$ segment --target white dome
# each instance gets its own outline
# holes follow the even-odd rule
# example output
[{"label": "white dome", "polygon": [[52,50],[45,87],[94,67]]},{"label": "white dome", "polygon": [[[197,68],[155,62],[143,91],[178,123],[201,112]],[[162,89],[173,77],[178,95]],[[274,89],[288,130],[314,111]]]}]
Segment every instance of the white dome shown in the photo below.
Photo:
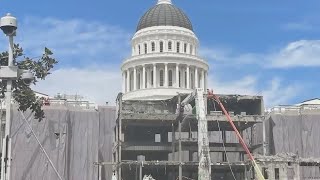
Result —
[{"label": "white dome", "polygon": [[162,100],[171,98],[179,93],[190,93],[196,88],[202,88],[206,89],[207,85],[207,75],[209,67],[207,62],[197,55],[198,44],[198,40],[192,29],[191,23],[186,15],[180,10],[172,5],[170,0],[159,0],[157,5],[149,10],[141,19],[136,32],[132,39],[132,56],[126,59],[123,63],[121,68],[122,72],[123,90],[124,95],[123,100]]}]

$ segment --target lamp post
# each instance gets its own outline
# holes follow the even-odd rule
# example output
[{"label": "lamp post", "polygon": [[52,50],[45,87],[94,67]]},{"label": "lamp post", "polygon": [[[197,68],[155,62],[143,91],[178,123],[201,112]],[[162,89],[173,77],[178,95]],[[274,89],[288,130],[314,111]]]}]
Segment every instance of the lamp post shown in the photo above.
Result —
[{"label": "lamp post", "polygon": [[1,18],[0,23],[0,27],[8,38],[9,39],[8,60],[8,66],[0,66],[0,79],[7,82],[5,95],[6,101],[6,115],[5,132],[5,136],[3,142],[1,162],[1,180],[10,180],[10,176],[11,162],[12,161],[11,154],[11,132],[10,134],[11,128],[11,111],[12,107],[11,103],[12,95],[12,83],[20,77],[24,80],[29,80],[33,79],[33,74],[29,71],[20,69],[14,64],[13,59],[13,38],[16,34],[17,26],[17,19],[9,14]]}]

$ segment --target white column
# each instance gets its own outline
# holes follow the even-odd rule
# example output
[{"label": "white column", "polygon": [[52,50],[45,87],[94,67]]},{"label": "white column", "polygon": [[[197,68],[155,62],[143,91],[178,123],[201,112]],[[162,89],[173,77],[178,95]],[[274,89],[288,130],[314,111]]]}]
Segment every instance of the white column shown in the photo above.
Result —
[{"label": "white column", "polygon": [[122,92],[125,93],[126,93],[126,71],[124,70],[122,74]]},{"label": "white column", "polygon": [[130,92],[130,71],[128,68],[127,73],[127,92]]},{"label": "white column", "polygon": [[204,76],[205,74],[204,79],[204,89],[206,90],[208,88],[207,85],[207,71],[205,71]]},{"label": "white column", "polygon": [[190,67],[191,66],[187,65],[187,78],[186,76],[187,80],[187,89],[190,89]]},{"label": "white column", "polygon": [[137,90],[137,71],[135,66],[134,69],[134,76],[133,74],[134,78],[133,81],[133,85],[134,89],[132,90]]},{"label": "white column", "polygon": [[146,79],[146,75],[145,77],[146,72],[145,65],[143,65],[143,69],[142,74],[143,72],[142,78],[143,76],[142,84],[143,82],[142,86],[142,89],[145,89]]},{"label": "white column", "polygon": [[195,67],[195,75],[194,73],[195,81],[195,88],[198,88],[198,69],[199,68]]},{"label": "white column", "polygon": [[153,87],[156,88],[157,87],[157,83],[156,81],[157,77],[156,79],[157,71],[156,64],[153,64]]},{"label": "white column", "polygon": [[202,69],[201,76],[201,86],[203,87],[200,87],[204,89],[205,92],[205,81],[204,76],[205,78],[205,74],[204,71],[205,73],[204,69]]},{"label": "white column", "polygon": [[177,62],[176,67],[176,88],[179,88],[179,65]]},{"label": "white column", "polygon": [[164,81],[164,85],[167,89],[168,85],[168,63],[165,63],[165,70]]}]

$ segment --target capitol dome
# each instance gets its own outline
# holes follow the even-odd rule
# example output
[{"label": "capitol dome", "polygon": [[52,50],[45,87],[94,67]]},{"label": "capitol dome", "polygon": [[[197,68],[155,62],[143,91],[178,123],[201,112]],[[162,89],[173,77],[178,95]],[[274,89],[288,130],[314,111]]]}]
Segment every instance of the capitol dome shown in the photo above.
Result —
[{"label": "capitol dome", "polygon": [[151,8],[141,17],[135,33],[131,40],[132,51],[131,56],[125,59],[121,66],[122,76],[122,84],[123,100],[162,100],[169,99],[177,95],[177,93],[186,94],[193,92],[195,88],[201,88],[206,89],[209,66],[207,61],[201,58],[198,54],[199,42],[197,37],[193,30],[192,24],[184,12],[172,4],[171,0],[158,0],[157,4]]},{"label": "capitol dome", "polygon": [[193,28],[191,22],[185,13],[180,9],[171,4],[171,2],[165,1],[159,1],[159,3],[155,6],[148,10],[141,18],[137,27],[137,31],[148,27],[159,26],[171,26],[182,27],[190,30],[193,31]]}]

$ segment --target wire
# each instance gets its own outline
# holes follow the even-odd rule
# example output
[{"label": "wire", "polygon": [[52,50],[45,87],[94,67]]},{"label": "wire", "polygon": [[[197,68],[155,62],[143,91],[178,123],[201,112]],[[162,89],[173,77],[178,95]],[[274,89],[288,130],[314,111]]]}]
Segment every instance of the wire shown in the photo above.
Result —
[{"label": "wire", "polygon": [[[229,163],[229,158],[227,153],[224,141],[222,134],[221,133],[222,145],[223,143],[224,153],[225,153],[228,164],[229,167],[232,175],[234,179],[235,180],[236,180],[236,178],[231,166],[230,161]],[[222,133],[219,121],[218,122],[218,118],[217,121],[218,127],[220,132]],[[215,110],[216,112],[216,106],[214,102],[212,102]]]},{"label": "wire", "polygon": [[22,112],[20,110],[20,113],[28,126],[30,129],[35,138],[39,145],[42,150],[47,158],[53,169],[60,180],[64,180],[63,179],[59,173],[58,172],[53,163],[48,155],[46,151],[39,140],[32,128],[28,121]]}]

